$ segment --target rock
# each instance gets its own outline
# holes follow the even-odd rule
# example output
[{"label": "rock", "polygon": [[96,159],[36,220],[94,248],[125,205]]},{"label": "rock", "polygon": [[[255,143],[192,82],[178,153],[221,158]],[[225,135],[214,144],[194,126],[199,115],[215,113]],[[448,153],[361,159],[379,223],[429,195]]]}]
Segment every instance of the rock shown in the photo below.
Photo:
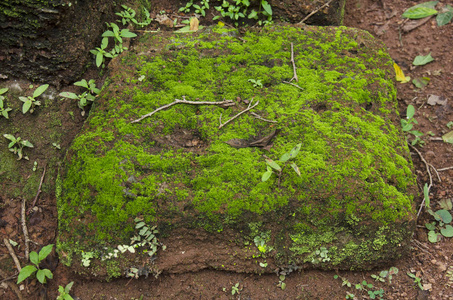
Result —
[{"label": "rock", "polygon": [[[400,130],[393,65],[384,45],[365,31],[342,27],[315,27],[276,26],[239,36],[222,27],[206,28],[194,34],[161,33],[143,36],[133,49],[119,57],[109,71],[109,86],[105,87],[85,125],[67,153],[60,189],[62,193],[58,201],[59,229],[58,249],[67,256],[60,258],[68,264],[71,258],[75,272],[102,276],[119,276],[120,271],[138,265],[153,272],[178,273],[210,268],[241,272],[262,273],[289,266],[329,269],[368,269],[390,263],[408,252],[415,225],[413,200],[417,190],[406,141]],[[166,245],[167,250],[158,252],[152,264],[143,249],[122,254],[115,271],[108,271],[108,262],[92,258],[90,268],[80,267],[81,253],[94,252],[96,257],[103,257],[119,245],[127,245],[136,234],[134,220],[137,216],[159,232],[153,243],[156,248]],[[273,145],[269,152],[257,147],[234,148],[224,142],[233,139],[249,140],[267,136],[277,129],[282,131],[272,139]],[[137,123],[130,122],[178,99],[189,101],[220,101],[238,98],[245,100],[232,106],[178,104],[159,111]],[[219,118],[225,121],[245,110],[252,101],[259,104],[252,111],[264,118],[278,123],[268,123],[246,112],[219,130]],[[282,167],[282,173],[274,166],[267,182],[261,179],[267,168],[265,157]],[[291,60],[291,42],[294,46],[295,66],[299,81],[286,84],[294,75]],[[185,147],[187,138],[201,140],[197,147]],[[124,195],[125,185],[135,197]],[[291,153],[286,164],[281,157],[286,153]],[[261,81],[261,86],[253,85],[249,80]],[[301,143],[297,157],[293,149]],[[133,175],[137,182],[128,180]],[[144,75],[146,80],[136,80]]]}]

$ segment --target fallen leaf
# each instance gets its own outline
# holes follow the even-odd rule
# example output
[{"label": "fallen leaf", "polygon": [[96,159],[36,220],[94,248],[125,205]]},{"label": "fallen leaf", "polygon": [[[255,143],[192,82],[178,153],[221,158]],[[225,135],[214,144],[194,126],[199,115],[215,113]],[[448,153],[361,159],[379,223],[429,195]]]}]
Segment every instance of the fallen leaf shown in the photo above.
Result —
[{"label": "fallen leaf", "polygon": [[411,82],[418,88],[424,88],[429,83],[430,79],[431,78],[425,77],[417,77]]},{"label": "fallen leaf", "polygon": [[410,81],[410,76],[406,77],[400,67],[395,63],[393,64],[396,74],[396,80],[402,83],[406,83]]},{"label": "fallen leaf", "polygon": [[174,27],[174,23],[167,15],[163,15],[157,14],[155,20],[160,24],[169,27]]},{"label": "fallen leaf", "polygon": [[192,31],[197,31],[199,28],[199,21],[196,17],[192,17],[190,20],[189,26],[190,24],[189,30]]},{"label": "fallen leaf", "polygon": [[450,132],[442,136],[442,138],[444,142],[453,144],[453,131],[450,131]]},{"label": "fallen leaf", "polygon": [[403,25],[402,30],[402,31],[406,33],[411,31],[416,28],[424,24],[430,20],[433,17],[431,16],[425,18],[416,20],[410,20]]},{"label": "fallen leaf", "polygon": [[420,66],[420,65],[424,65],[430,62],[434,61],[434,59],[431,55],[431,53],[427,54],[429,55],[423,56],[416,56],[413,62],[413,65]]},{"label": "fallen leaf", "polygon": [[428,98],[427,103],[432,106],[437,104],[442,106],[446,104],[447,103],[447,99],[445,97],[441,96],[434,95],[430,95]]},{"label": "fallen leaf", "polygon": [[402,15],[403,18],[416,19],[418,19],[433,15],[437,13],[439,13],[434,8],[438,2],[439,1],[431,1],[423,3],[411,7],[405,11]]},{"label": "fallen leaf", "polygon": [[441,12],[437,15],[436,20],[439,27],[447,24],[452,20],[453,16],[453,7],[452,7],[449,5],[448,5],[444,8],[443,8]]}]

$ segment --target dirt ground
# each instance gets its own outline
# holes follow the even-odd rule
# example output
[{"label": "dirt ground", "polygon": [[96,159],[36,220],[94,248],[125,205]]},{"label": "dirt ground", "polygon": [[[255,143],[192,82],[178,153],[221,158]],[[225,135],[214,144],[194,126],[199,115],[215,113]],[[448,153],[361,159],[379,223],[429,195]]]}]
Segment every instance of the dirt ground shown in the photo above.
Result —
[{"label": "dirt ground", "polygon": [[[329,272],[313,270],[292,272],[284,281],[286,288],[282,290],[278,275],[239,274],[213,270],[206,270],[195,273],[171,274],[160,274],[157,278],[119,279],[108,282],[90,281],[74,274],[53,255],[46,260],[43,266],[52,270],[54,278],[44,286],[34,280],[23,285],[22,299],[56,299],[58,287],[74,282],[71,294],[75,299],[317,299],[347,299],[347,295],[354,294],[356,299],[386,299],[453,299],[453,243],[451,238],[443,238],[437,243],[429,243],[425,224],[435,220],[423,208],[417,222],[417,229],[413,238],[411,255],[390,265],[368,272]],[[409,31],[404,31],[408,24],[400,16],[406,9],[423,1],[399,0],[347,0],[344,25],[366,30],[385,43],[391,56],[410,78],[430,77],[429,84],[423,88],[416,88],[411,82],[397,84],[400,115],[404,116],[409,103],[416,108],[415,118],[418,122],[414,129],[425,133],[421,138],[424,144],[410,148],[421,194],[425,183],[431,182],[426,164],[431,164],[432,186],[430,191],[431,205],[434,210],[440,209],[440,201],[453,198],[453,146],[438,139],[452,129],[446,125],[453,120],[453,50],[453,22],[439,28],[434,17]],[[56,243],[57,213],[55,196],[51,193],[42,193],[38,201],[37,210],[28,217],[29,237],[39,245],[31,244],[31,250],[37,250],[44,245]],[[7,198],[0,190],[0,236],[23,243],[23,238],[20,218],[21,200]],[[166,1],[153,1],[152,17],[163,11],[170,15],[177,15],[181,2],[176,0]],[[67,124],[68,132],[63,139],[62,148],[67,147],[85,119],[77,113],[71,124]],[[2,245],[0,251],[1,277],[14,276],[14,268],[6,268],[12,264],[7,248]],[[13,278],[9,283],[3,280],[0,286],[0,299],[19,299],[11,287],[17,279]],[[385,283],[370,277],[395,266],[399,271],[390,282],[386,278]],[[412,62],[417,55],[427,55],[429,52],[435,60],[423,66],[413,66]],[[429,95],[439,96],[448,101],[428,104]],[[201,20],[202,25],[212,24],[211,8],[207,18]],[[86,74],[86,79],[98,77],[97,70],[93,69]],[[16,252],[24,265],[22,246]],[[364,281],[374,286],[355,286]],[[66,104],[60,109],[65,110],[75,109]],[[417,210],[422,200],[421,195],[417,201]],[[153,28],[164,26],[153,22]],[[28,199],[27,205],[31,206],[32,199]],[[415,136],[409,136],[409,141],[413,140]],[[413,279],[407,273],[415,274]]]}]

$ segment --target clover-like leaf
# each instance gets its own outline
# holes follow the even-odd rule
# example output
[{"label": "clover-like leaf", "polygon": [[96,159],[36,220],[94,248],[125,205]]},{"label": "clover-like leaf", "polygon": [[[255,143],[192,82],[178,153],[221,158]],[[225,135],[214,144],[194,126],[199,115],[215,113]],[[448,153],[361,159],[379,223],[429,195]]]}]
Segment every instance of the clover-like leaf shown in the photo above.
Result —
[{"label": "clover-like leaf", "polygon": [[440,231],[443,236],[448,237],[453,237],[453,227],[450,225],[446,225],[446,227],[445,228],[441,228]]}]

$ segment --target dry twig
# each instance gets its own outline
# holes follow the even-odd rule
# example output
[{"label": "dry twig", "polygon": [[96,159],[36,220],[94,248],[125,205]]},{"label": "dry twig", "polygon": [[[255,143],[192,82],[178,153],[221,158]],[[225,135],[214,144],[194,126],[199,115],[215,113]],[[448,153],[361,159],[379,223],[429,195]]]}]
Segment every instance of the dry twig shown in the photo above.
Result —
[{"label": "dry twig", "polygon": [[302,90],[305,90],[303,88],[293,83],[285,81],[282,82],[288,84],[289,84],[294,86]]},{"label": "dry twig", "polygon": [[46,171],[46,169],[47,163],[44,167],[43,173],[41,178],[37,193],[32,204],[28,213],[29,214],[31,213],[34,206],[35,206],[38,199],[39,195],[40,194],[43,181]]},{"label": "dry twig", "polygon": [[226,100],[217,102],[203,101],[191,101],[185,100],[185,98],[183,95],[183,100],[175,99],[175,101],[166,105],[162,106],[158,108],[152,112],[144,115],[142,116],[138,119],[132,121],[129,123],[135,123],[139,122],[144,119],[151,116],[157,112],[165,109],[177,104],[181,104],[200,105],[217,105],[230,106],[235,105],[233,101],[231,100]]},{"label": "dry twig", "polygon": [[303,19],[299,23],[299,24],[303,23],[313,15],[317,13],[317,12],[321,10],[325,7],[329,6],[330,4],[333,0],[330,0],[323,5],[317,9],[313,11]]},{"label": "dry twig", "polygon": [[[4,271],[0,269],[0,275],[5,278],[5,279],[1,282],[6,281],[6,283],[16,294],[19,300],[23,300],[23,297],[19,289],[15,283],[8,281],[13,278],[9,277],[8,276]],[[14,275],[13,279],[15,277]]]},{"label": "dry twig", "polygon": [[219,122],[220,124],[218,128],[220,129],[238,117],[248,111],[249,111],[255,107],[259,104],[259,99],[252,107],[251,105],[253,101],[253,99],[252,99],[249,104],[247,108],[244,110],[240,112],[236,115],[224,123],[222,125],[221,120],[221,116],[220,114]]},{"label": "dry twig", "polygon": [[28,230],[26,224],[26,217],[25,213],[26,209],[26,201],[24,197],[22,203],[21,215],[22,231],[23,229],[25,244],[25,257],[28,262],[29,256],[29,244],[30,240],[28,234]]},{"label": "dry twig", "polygon": [[293,43],[291,41],[291,61],[293,68],[293,76],[291,80],[290,81],[290,82],[294,80],[297,82],[298,82],[298,79],[296,69],[294,57]]},{"label": "dry twig", "polygon": [[[430,183],[428,187],[428,193],[432,186],[433,182],[431,173],[429,169],[429,165],[422,155],[415,147],[410,144],[408,144],[412,149],[416,151],[420,158],[422,160],[426,167],[427,172],[429,176]],[[418,212],[417,214],[417,218],[418,218],[425,203],[425,199],[424,196]]]},{"label": "dry twig", "polygon": [[[19,261],[16,255],[15,254],[14,250],[8,240],[9,239],[4,238],[3,240],[5,245],[7,248],[19,272],[21,271],[21,266]],[[8,276],[4,276],[5,278]]]},{"label": "dry twig", "polygon": [[453,169],[453,165],[452,167],[448,167],[436,170],[439,172],[448,170]]},{"label": "dry twig", "polygon": [[271,123],[277,123],[277,121],[271,120],[266,119],[257,114],[253,112],[249,113],[256,118],[263,121]]}]

